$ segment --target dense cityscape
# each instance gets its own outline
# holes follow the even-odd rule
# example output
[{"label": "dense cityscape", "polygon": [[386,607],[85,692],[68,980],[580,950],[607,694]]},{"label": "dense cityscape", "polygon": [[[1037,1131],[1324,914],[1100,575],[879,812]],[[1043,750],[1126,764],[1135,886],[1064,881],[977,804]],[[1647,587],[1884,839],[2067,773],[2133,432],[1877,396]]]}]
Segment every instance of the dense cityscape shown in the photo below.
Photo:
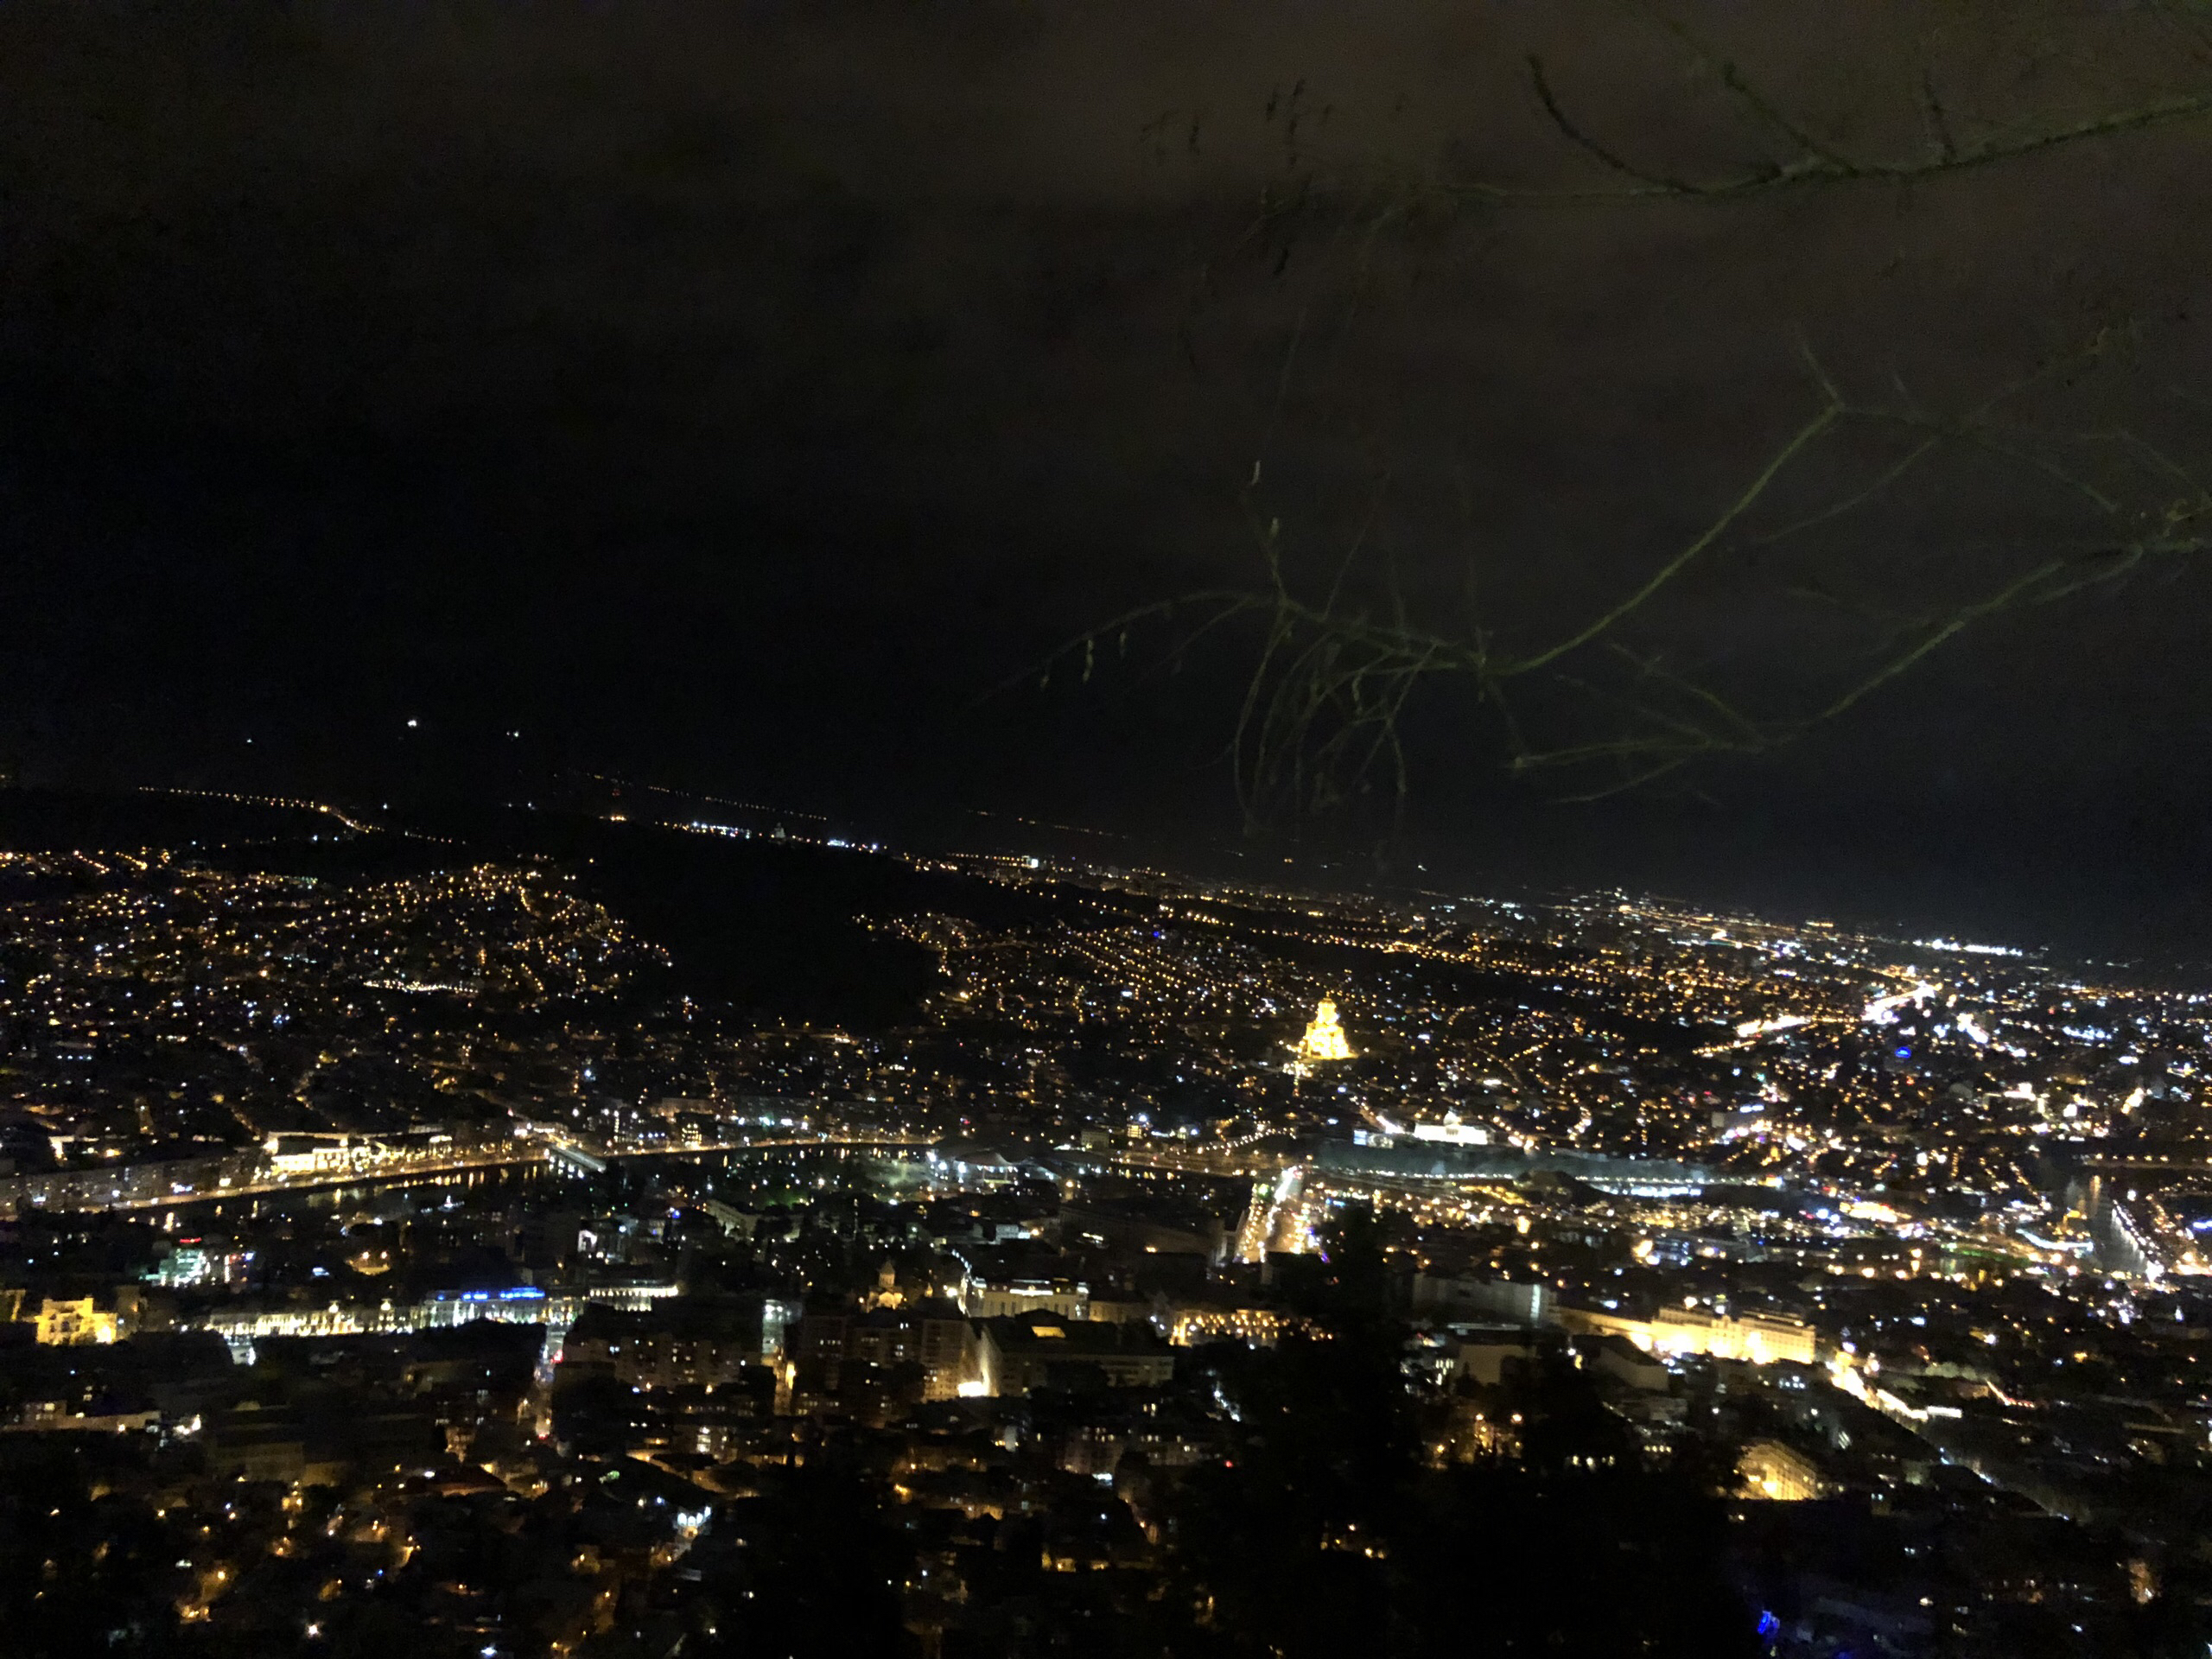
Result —
[{"label": "dense cityscape", "polygon": [[2200,1131],[2212,1003],[2187,986],[1995,944],[1720,915],[1615,892],[1515,902],[1418,891],[1306,892],[1010,855],[908,856],[758,824],[649,816],[604,813],[634,841],[697,842],[735,868],[893,870],[921,899],[849,918],[851,973],[885,951],[925,963],[912,1003],[892,1020],[802,1019],[683,989],[670,952],[598,898],[596,863],[352,825],[251,843],[0,854],[0,1202],[7,1207],[0,1353],[0,1593],[24,1652],[634,1655],[822,1649],[952,1655],[1433,1651],[1976,1655],[2202,1652],[2212,1630],[2205,1498],[2212,1446],[2210,1140]]},{"label": "dense cityscape", "polygon": [[0,37],[0,1659],[2212,1659],[2212,688],[2197,599],[2212,563],[2212,0],[880,0],[221,4],[11,0]]}]

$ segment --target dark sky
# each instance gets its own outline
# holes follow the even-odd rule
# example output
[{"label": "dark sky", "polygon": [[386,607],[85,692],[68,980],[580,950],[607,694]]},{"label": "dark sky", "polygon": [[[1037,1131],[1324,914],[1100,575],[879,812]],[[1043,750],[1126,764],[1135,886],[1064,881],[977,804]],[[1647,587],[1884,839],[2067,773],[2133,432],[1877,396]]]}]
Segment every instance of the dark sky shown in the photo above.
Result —
[{"label": "dark sky", "polygon": [[[0,10],[0,749],[34,779],[379,791],[454,785],[503,793],[575,766],[823,808],[912,834],[963,832],[976,808],[1116,830],[1136,849],[1226,843],[1236,822],[1219,753],[1237,690],[1233,656],[1160,683],[976,698],[1078,628],[1130,605],[1257,575],[1240,493],[1256,454],[1297,569],[1328,563],[1389,475],[1375,541],[1424,615],[1452,616],[1473,559],[1493,626],[1532,640],[1602,604],[1709,518],[1812,407],[1802,343],[1856,391],[1956,405],[2121,321],[2142,346],[2033,416],[2153,430],[2187,454],[2202,375],[2212,122],[2092,143],[1914,188],[1848,187],[1738,202],[1490,209],[1430,188],[1442,176],[1597,185],[1528,89],[1531,50],[1591,128],[1681,171],[1726,170],[1773,147],[1676,42],[1611,5],[1491,0],[1188,3],[136,5],[73,2]],[[1418,720],[1411,854],[1441,880],[1600,881],[2133,950],[2212,952],[2202,583],[2183,576],[1993,623],[1786,757],[1697,772],[1681,786],[1570,808],[1500,778],[1494,732],[1442,705]],[[1684,11],[1825,135],[1874,153],[1924,152],[1923,74],[1960,129],[2069,119],[2212,80],[2212,62],[2145,9],[1931,2],[1857,9],[1689,6]],[[1922,610],[2082,527],[2051,495],[1968,459],[1805,551],[1854,594]],[[1742,549],[1690,584],[1650,642],[1781,705],[1853,664],[1864,639],[1783,605],[1803,568]]]}]

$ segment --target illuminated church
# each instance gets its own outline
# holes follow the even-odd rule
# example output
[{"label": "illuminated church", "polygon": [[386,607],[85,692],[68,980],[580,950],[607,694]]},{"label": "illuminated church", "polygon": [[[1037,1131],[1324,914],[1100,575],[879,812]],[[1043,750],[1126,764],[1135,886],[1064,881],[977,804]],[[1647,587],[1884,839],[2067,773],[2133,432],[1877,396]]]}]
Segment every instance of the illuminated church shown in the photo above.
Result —
[{"label": "illuminated church", "polygon": [[1313,1020],[1306,1028],[1298,1051],[1300,1062],[1309,1064],[1328,1061],[1342,1061],[1353,1058],[1333,1000],[1325,997],[1319,1002]]}]

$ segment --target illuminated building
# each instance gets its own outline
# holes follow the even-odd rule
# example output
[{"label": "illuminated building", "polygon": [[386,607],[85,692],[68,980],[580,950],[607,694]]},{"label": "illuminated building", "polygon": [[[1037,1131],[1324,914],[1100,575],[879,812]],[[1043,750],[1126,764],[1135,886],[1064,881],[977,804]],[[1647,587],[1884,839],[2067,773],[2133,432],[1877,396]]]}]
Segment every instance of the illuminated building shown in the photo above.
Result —
[{"label": "illuminated building", "polygon": [[1773,1501],[1807,1501],[1826,1496],[1831,1485],[1811,1459],[1789,1446],[1772,1440],[1758,1440],[1745,1447],[1737,1465],[1751,1496]]},{"label": "illuminated building", "polygon": [[[187,1322],[186,1328],[210,1331],[224,1338],[238,1363],[253,1363],[255,1339],[270,1337],[326,1337],[405,1332],[464,1325],[480,1319],[549,1325],[549,1351],[558,1351],[558,1338],[583,1309],[583,1300],[567,1296],[550,1297],[541,1288],[524,1287],[496,1292],[442,1293],[414,1303],[332,1301],[321,1306],[289,1304],[280,1307],[220,1307]],[[630,1293],[594,1293],[590,1300],[633,1310],[652,1306],[655,1293],[673,1294],[674,1287],[632,1287]]]},{"label": "illuminated building", "polygon": [[728,1383],[738,1380],[762,1357],[761,1320],[757,1304],[691,1307],[680,1300],[648,1313],[623,1313],[605,1306],[591,1305],[581,1312],[564,1335],[560,1362],[564,1372],[606,1374],[633,1386],[662,1387]]},{"label": "illuminated building", "polygon": [[1154,1324],[1164,1326],[1170,1345],[1185,1347],[1226,1340],[1239,1341],[1254,1347],[1274,1347],[1286,1332],[1304,1324],[1303,1320],[1274,1308],[1247,1305],[1221,1306],[1177,1303],[1164,1309]]},{"label": "illuminated building", "polygon": [[1664,1356],[1695,1354],[1762,1364],[1783,1361],[1810,1365],[1817,1362],[1817,1334],[1812,1326],[1793,1319],[1754,1315],[1736,1318],[1698,1309],[1664,1308],[1650,1321],[1586,1309],[1562,1307],[1554,1312],[1558,1322],[1570,1332],[1599,1336],[1621,1335],[1643,1351]]},{"label": "illuminated building", "polygon": [[1450,1144],[1479,1146],[1487,1145],[1490,1138],[1487,1131],[1478,1126],[1462,1122],[1456,1114],[1448,1115],[1441,1122],[1416,1123],[1412,1129],[1414,1139]]},{"label": "illuminated building", "polygon": [[1089,1290],[1085,1285],[1068,1279],[995,1281],[968,1281],[960,1287],[959,1306],[969,1319],[1020,1317],[1033,1312],[1051,1312],[1070,1319],[1088,1319]]},{"label": "illuminated building", "polygon": [[321,1173],[346,1173],[376,1163],[390,1155],[388,1149],[346,1136],[296,1134],[269,1136],[264,1145],[269,1170],[278,1177],[296,1177]]},{"label": "illuminated building", "polygon": [[143,1275],[147,1281],[171,1288],[228,1281],[232,1276],[232,1260],[226,1254],[207,1248],[201,1240],[181,1243]]},{"label": "illuminated building", "polygon": [[798,1325],[793,1359],[804,1362],[826,1388],[835,1390],[848,1361],[886,1369],[909,1362],[921,1366],[925,1400],[955,1398],[975,1381],[974,1326],[950,1301],[927,1298],[897,1308],[878,1308],[866,1313],[817,1312],[805,1314]]},{"label": "illuminated building", "polygon": [[43,1300],[35,1319],[35,1341],[41,1344],[69,1346],[111,1344],[118,1340],[120,1332],[120,1314],[97,1310],[93,1299],[87,1297],[71,1300]]},{"label": "illuminated building", "polygon": [[1783,1361],[1810,1365],[1817,1360],[1817,1335],[1812,1327],[1795,1319],[1758,1316],[1735,1318],[1691,1309],[1662,1309],[1653,1325],[1653,1349],[1662,1353],[1698,1353],[1720,1358],[1747,1360],[1758,1364]]},{"label": "illuminated building", "polygon": [[1332,999],[1324,997],[1318,1004],[1313,1020],[1306,1028],[1298,1050],[1300,1061],[1307,1064],[1348,1060],[1353,1057]]}]

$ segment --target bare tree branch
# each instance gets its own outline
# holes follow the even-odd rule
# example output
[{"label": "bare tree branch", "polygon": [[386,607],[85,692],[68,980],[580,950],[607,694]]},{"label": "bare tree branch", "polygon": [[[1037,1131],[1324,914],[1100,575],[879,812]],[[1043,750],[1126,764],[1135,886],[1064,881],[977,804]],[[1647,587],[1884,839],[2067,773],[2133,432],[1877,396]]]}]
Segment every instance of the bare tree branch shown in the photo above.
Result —
[{"label": "bare tree branch", "polygon": [[[1929,75],[1923,78],[1923,112],[1936,142],[1934,153],[1909,159],[1864,159],[1849,156],[1818,137],[1729,60],[1718,63],[1719,83],[1794,152],[1786,161],[1764,162],[1719,178],[1694,179],[1635,159],[1593,135],[1565,105],[1540,57],[1529,60],[1531,88],[1548,121],[1570,143],[1628,183],[1610,188],[1548,189],[1465,179],[1445,181],[1446,192],[1504,204],[1541,205],[1656,197],[1722,200],[1815,185],[1846,183],[1914,183],[2006,162],[2088,140],[2140,132],[2212,116],[2212,91],[2178,94],[2069,121],[2029,125],[1961,143]],[[1667,23],[1669,31],[1707,55],[1678,25]]]},{"label": "bare tree branch", "polygon": [[[1647,784],[1706,757],[1769,754],[1842,717],[1963,634],[2001,615],[2059,601],[2152,567],[2188,568],[2212,556],[2212,490],[2158,445],[2127,429],[2049,429],[2004,419],[2005,405],[2106,353],[2104,338],[2006,384],[1955,416],[1929,411],[1909,398],[1871,404],[1849,398],[1808,355],[1820,404],[1702,529],[1593,616],[1540,645],[1507,653],[1495,649],[1491,625],[1472,616],[1458,635],[1417,626],[1395,578],[1386,569],[1363,587],[1358,579],[1382,499],[1382,483],[1311,600],[1287,569],[1280,522],[1254,515],[1265,582],[1255,591],[1206,593],[1118,616],[1055,653],[1092,665],[1099,637],[1195,617],[1169,647],[1174,656],[1248,617],[1261,629],[1227,753],[1249,823],[1325,812],[1389,787],[1393,823],[1402,812],[1410,776],[1402,721],[1423,689],[1449,682],[1469,686],[1497,718],[1505,766],[1524,776],[1605,777],[1564,797],[1586,800]],[[2018,558],[1982,585],[1888,624],[1866,658],[1795,712],[1756,713],[1707,677],[1680,671],[1632,639],[1686,570],[1729,548],[1761,548],[1844,523],[1947,448],[1983,456],[2056,492],[2103,532],[2073,550]],[[1829,499],[1763,532],[1751,523],[1793,469],[1846,431],[1904,433],[1910,446],[1863,483],[1837,485]],[[1531,739],[1528,720],[1546,700],[1529,690],[1547,684],[1568,693],[1616,728],[1553,744]],[[1835,596],[1795,582],[1782,593],[1838,607]],[[1843,605],[1836,613],[1877,625],[1879,612]]]},{"label": "bare tree branch", "polygon": [[[1415,606],[1373,544],[1389,545],[1382,478],[1342,546],[1291,554],[1262,493],[1314,302],[1301,304],[1243,495],[1263,575],[1251,588],[1210,591],[1129,612],[1076,638],[1030,674],[1043,686],[1063,659],[1094,676],[1100,635],[1164,631],[1166,662],[1249,637],[1249,670],[1225,752],[1248,823],[1328,811],[1388,791],[1395,824],[1410,785],[1406,719],[1424,691],[1453,684],[1472,693],[1510,772],[1560,781],[1580,800],[1637,788],[1711,757],[1768,754],[1847,715],[1974,629],[2148,572],[2191,569],[2212,555],[2212,493],[2202,470],[2132,424],[2050,421],[2045,410],[2130,336],[2113,329],[1958,408],[1929,408],[1900,381],[1878,398],[1849,395],[1808,348],[1803,353],[1816,406],[1700,529],[1573,623],[1558,622],[1556,603],[1508,616],[1471,556],[1463,599]],[[2183,90],[2077,117],[2031,118],[1977,132],[1962,126],[1927,67],[1904,89],[1924,136],[1900,156],[1862,140],[1846,145],[1677,21],[1627,0],[1694,56],[1774,153],[1709,174],[1689,173],[1605,137],[1572,108],[1541,57],[1527,60],[1530,89],[1546,122],[1608,178],[1592,186],[1549,189],[1454,175],[1376,175],[1269,193],[1249,236],[1284,259],[1313,213],[1336,214],[1319,251],[1354,264],[1342,342],[1367,291],[1376,241],[1385,225],[1410,226],[1436,201],[1533,206],[1664,200],[1721,202],[1807,187],[1929,182],[2079,144],[2212,118],[2212,90]],[[2016,543],[1959,538],[1944,529],[1938,463],[1980,477],[1998,467],[2046,522]],[[1683,619],[1727,640],[1731,606],[1749,618],[1753,564],[1786,567],[1758,603],[1785,605],[1822,652],[1800,655],[1764,635],[1769,613],[1724,649],[1682,657]],[[1910,513],[1917,503],[1935,528],[1925,543],[1851,534],[1870,512]],[[2167,29],[2212,51],[2197,0],[2151,0]]]}]

